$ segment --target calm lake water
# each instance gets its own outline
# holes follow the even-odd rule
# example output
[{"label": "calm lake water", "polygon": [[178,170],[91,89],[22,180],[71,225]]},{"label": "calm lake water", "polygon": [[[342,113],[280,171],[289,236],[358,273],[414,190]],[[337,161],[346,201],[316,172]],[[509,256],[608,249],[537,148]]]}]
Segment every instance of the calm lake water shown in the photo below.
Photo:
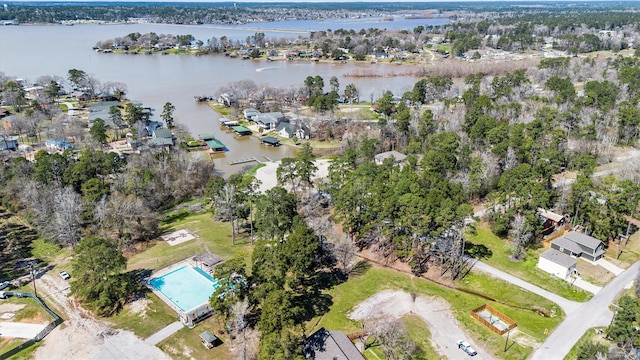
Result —
[{"label": "calm lake water", "polygon": [[[176,108],[174,115],[177,122],[185,125],[194,136],[204,133],[213,133],[230,149],[222,157],[215,160],[217,168],[223,172],[235,172],[237,167],[226,164],[230,161],[254,156],[258,158],[266,157],[275,160],[294,155],[294,149],[287,146],[276,148],[261,146],[257,138],[239,140],[231,133],[220,130],[217,114],[205,105],[195,103],[194,96],[216,94],[220,88],[233,81],[252,79],[256,84],[277,87],[301,86],[307,76],[321,75],[327,84],[330,77],[337,76],[342,88],[352,82],[359,88],[362,99],[379,98],[386,89],[398,94],[411,89],[416,81],[414,77],[356,78],[344,76],[372,66],[368,64],[332,64],[305,62],[272,62],[232,59],[219,55],[202,56],[172,55],[133,55],[97,53],[91,49],[99,41],[123,36],[133,32],[183,35],[188,34],[204,41],[214,36],[218,38],[226,36],[232,39],[244,39],[258,31],[264,32],[267,37],[305,38],[309,31],[344,28],[358,30],[362,28],[412,29],[419,25],[437,25],[446,23],[445,19],[408,19],[400,18],[395,21],[382,21],[378,19],[332,19],[321,22],[311,21],[299,21],[247,24],[238,26],[204,25],[193,26],[185,25],[131,24],[104,25],[92,24],[69,26],[54,25],[42,26],[25,25],[0,27],[0,70],[6,75],[33,81],[44,75],[55,75],[66,78],[69,69],[80,69],[103,82],[121,82],[127,84],[129,98],[154,107],[158,116],[165,102],[170,101]],[[377,64],[378,72],[385,73],[397,70],[395,65]],[[273,29],[287,30],[281,32]]]}]

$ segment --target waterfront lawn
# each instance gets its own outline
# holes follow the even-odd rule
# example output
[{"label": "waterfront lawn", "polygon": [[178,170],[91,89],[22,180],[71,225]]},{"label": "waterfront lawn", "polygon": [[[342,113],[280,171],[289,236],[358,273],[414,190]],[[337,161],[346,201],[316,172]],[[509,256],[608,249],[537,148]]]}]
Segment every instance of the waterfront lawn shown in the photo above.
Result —
[{"label": "waterfront lawn", "polygon": [[482,259],[482,261],[496,268],[570,300],[581,302],[589,300],[593,295],[572,286],[569,283],[553,276],[537,268],[537,264],[540,253],[547,249],[529,250],[526,252],[525,259],[520,261],[513,261],[509,259],[510,250],[507,241],[501,239],[492,233],[489,227],[486,223],[477,223],[477,234],[469,234],[469,241],[476,245],[480,244],[484,245],[492,252],[492,256],[488,258]]},{"label": "waterfront lawn", "polygon": [[519,329],[536,340],[544,339],[544,329],[553,329],[561,322],[562,316],[558,309],[555,317],[543,317],[528,309],[537,308],[547,312],[556,307],[553,303],[534,294],[529,293],[514,286],[505,284],[485,275],[476,275],[468,280],[470,286],[478,284],[482,288],[475,290],[487,296],[509,303],[516,303],[522,308],[516,308],[490,301],[478,296],[445,287],[421,278],[417,278],[391,270],[374,266],[361,275],[335,287],[328,291],[333,300],[330,311],[321,317],[312,320],[307,327],[307,332],[311,333],[323,326],[327,329],[343,331],[348,334],[360,331],[360,323],[348,318],[349,312],[359,303],[380,291],[390,289],[397,289],[420,295],[441,297],[450,304],[452,313],[464,329],[468,330],[479,343],[497,357],[508,359],[522,359],[527,357],[533,349],[516,344],[504,353],[504,338],[493,333],[470,316],[472,310],[484,304],[488,304],[503,312],[518,323]]},{"label": "waterfront lawn", "polygon": [[168,233],[182,229],[187,229],[196,234],[197,238],[175,246],[171,246],[159,238],[148,243],[147,248],[128,259],[128,270],[141,269],[157,270],[185,259],[206,252],[204,245],[208,247],[211,252],[227,260],[242,252],[250,252],[251,247],[249,234],[244,233],[236,234],[236,245],[232,246],[231,233],[231,227],[229,223],[214,221],[212,213],[206,211],[198,213],[190,213],[185,210],[178,210],[167,214],[169,221],[162,224],[163,232]]},{"label": "waterfront lawn", "polygon": [[146,293],[147,299],[144,309],[136,308],[140,302],[136,302],[128,304],[118,313],[110,317],[105,319],[111,323],[113,327],[128,330],[133,332],[138,336],[144,339],[177,320],[177,314],[171,308],[152,292]]}]

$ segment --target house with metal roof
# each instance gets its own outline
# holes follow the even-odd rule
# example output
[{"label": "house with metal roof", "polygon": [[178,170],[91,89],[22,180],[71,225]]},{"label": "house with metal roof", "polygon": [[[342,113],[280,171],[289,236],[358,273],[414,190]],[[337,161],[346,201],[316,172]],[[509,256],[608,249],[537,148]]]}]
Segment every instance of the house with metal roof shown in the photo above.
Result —
[{"label": "house with metal roof", "polygon": [[596,261],[603,257],[605,252],[604,245],[601,241],[578,231],[571,231],[571,232],[556,239],[551,242],[551,248],[571,256],[584,258],[590,261]]}]

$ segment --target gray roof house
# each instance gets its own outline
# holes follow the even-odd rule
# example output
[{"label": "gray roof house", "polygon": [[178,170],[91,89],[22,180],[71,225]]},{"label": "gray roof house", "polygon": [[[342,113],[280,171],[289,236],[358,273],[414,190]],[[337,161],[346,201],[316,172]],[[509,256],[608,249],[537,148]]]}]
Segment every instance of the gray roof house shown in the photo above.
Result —
[{"label": "gray roof house", "polygon": [[555,249],[548,249],[541,254],[538,262],[537,267],[546,272],[552,275],[563,279],[567,279],[573,275],[577,274],[577,260]]},{"label": "gray roof house", "polygon": [[551,242],[551,248],[571,256],[582,257],[591,261],[596,261],[603,257],[605,252],[603,243],[599,240],[580,232],[573,231],[556,239]]},{"label": "gray roof house", "polygon": [[394,159],[394,163],[403,163],[407,156],[399,152],[395,151],[390,151],[386,152],[380,153],[374,156],[374,160],[377,165],[382,165],[387,158],[392,158]]},{"label": "gray roof house", "polygon": [[306,359],[325,360],[366,360],[360,352],[347,336],[343,333],[338,331],[331,331],[321,328],[304,340],[304,347],[303,354]]}]

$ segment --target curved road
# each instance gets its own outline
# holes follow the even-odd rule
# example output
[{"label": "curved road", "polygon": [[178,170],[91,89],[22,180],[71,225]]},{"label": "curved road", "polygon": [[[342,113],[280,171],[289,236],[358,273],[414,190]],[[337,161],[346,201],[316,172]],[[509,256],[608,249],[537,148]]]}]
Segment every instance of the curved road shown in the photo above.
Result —
[{"label": "curved road", "polygon": [[514,276],[504,272],[477,260],[473,267],[474,268],[506,281],[545,298],[555,303],[568,315],[573,313],[580,308],[582,304],[565,298],[536,286]]},{"label": "curved road", "polygon": [[637,262],[615,278],[588,302],[581,304],[577,310],[568,315],[566,319],[555,329],[547,339],[531,356],[531,360],[563,359],[569,352],[574,345],[587,330],[596,326],[607,326],[612,322],[613,314],[609,307],[624,287],[636,279],[640,268],[640,262]]}]

